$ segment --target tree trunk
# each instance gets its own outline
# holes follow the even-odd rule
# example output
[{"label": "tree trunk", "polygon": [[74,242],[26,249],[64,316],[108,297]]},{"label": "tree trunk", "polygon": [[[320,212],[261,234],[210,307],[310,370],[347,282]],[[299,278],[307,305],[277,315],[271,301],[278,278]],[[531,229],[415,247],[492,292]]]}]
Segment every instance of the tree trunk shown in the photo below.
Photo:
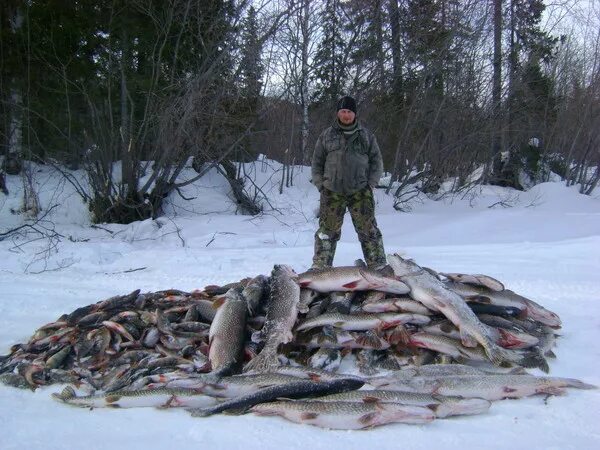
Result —
[{"label": "tree trunk", "polygon": [[398,0],[389,0],[388,6],[390,15],[391,35],[392,63],[393,76],[392,87],[393,95],[399,110],[403,109],[403,91],[402,68],[401,38],[400,21],[400,13],[398,4]]},{"label": "tree trunk", "polygon": [[501,170],[501,135],[502,127],[501,104],[502,61],[502,0],[492,0],[494,9],[493,14],[494,41],[493,68],[492,105],[493,111],[492,134],[492,169],[491,180],[498,181]]}]

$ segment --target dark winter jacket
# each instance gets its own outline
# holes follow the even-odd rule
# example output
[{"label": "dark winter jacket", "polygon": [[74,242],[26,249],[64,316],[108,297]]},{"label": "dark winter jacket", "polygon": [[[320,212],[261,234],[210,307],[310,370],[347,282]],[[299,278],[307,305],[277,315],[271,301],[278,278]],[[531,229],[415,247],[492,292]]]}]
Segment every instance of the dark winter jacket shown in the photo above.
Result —
[{"label": "dark winter jacket", "polygon": [[324,188],[338,193],[349,194],[360,190],[368,186],[375,187],[379,181],[383,171],[383,160],[375,136],[359,124],[356,132],[346,138],[337,121],[334,126],[327,128],[318,138],[312,158],[312,183],[320,190]]}]

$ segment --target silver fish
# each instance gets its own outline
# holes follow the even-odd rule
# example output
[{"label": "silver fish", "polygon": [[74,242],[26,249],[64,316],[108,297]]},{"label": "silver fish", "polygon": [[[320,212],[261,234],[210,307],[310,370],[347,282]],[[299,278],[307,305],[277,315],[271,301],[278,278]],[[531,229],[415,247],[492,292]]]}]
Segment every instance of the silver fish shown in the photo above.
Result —
[{"label": "silver fish", "polygon": [[442,275],[452,281],[457,282],[468,284],[472,284],[478,286],[482,286],[487,288],[493,291],[501,291],[505,289],[504,285],[496,279],[486,275],[478,274],[445,273],[439,273]]},{"label": "silver fish", "polygon": [[223,375],[230,373],[241,361],[245,338],[246,319],[247,315],[248,307],[246,300],[238,290],[234,289],[230,289],[226,294],[224,302],[219,308],[211,324],[209,334],[209,358],[213,372]]},{"label": "silver fish", "polygon": [[490,401],[482,399],[465,399],[458,397],[446,397],[439,395],[434,395],[415,393],[386,390],[357,390],[353,391],[329,395],[317,398],[322,402],[340,401],[349,402],[370,402],[393,403],[429,407],[434,413],[437,418],[460,415],[473,415],[487,412],[491,404]]},{"label": "silver fish", "polygon": [[398,294],[405,294],[410,290],[406,284],[393,278],[383,276],[375,270],[353,266],[342,266],[332,268],[316,269],[300,274],[297,279],[299,285],[303,288],[309,288],[322,293],[338,291],[375,290]]},{"label": "silver fish", "polygon": [[397,297],[399,298],[394,298],[384,299],[380,301],[364,303],[361,308],[362,311],[374,313],[389,312],[397,312],[412,313],[424,315],[431,315],[432,311],[419,302],[409,298]]},{"label": "silver fish", "polygon": [[297,331],[305,330],[320,326],[330,325],[340,329],[352,331],[376,329],[385,329],[395,327],[396,325],[409,323],[418,324],[425,324],[430,321],[429,317],[417,314],[403,313],[359,313],[353,314],[325,313],[313,319],[306,320],[297,327]]},{"label": "silver fish", "polygon": [[582,389],[595,389],[596,387],[575,379],[552,377],[538,377],[530,375],[496,374],[489,374],[485,375],[473,375],[433,377],[414,377],[385,385],[386,390],[398,390],[408,392],[435,394],[450,396],[457,396],[465,398],[481,398],[489,400],[497,400],[507,398],[519,398],[538,394],[559,395],[564,394],[565,388],[570,387]]},{"label": "silver fish", "polygon": [[464,297],[468,301],[472,299],[479,302],[487,302],[493,305],[511,307],[520,309],[525,316],[546,325],[553,327],[561,327],[561,320],[557,314],[543,307],[535,302],[508,289],[500,291],[493,291],[483,287],[469,285],[461,283],[451,282],[444,282],[446,288]]},{"label": "silver fish", "polygon": [[308,401],[282,401],[278,402],[265,403],[254,406],[252,410],[256,415],[269,416],[277,415],[296,423],[308,424],[331,429],[363,429],[391,423],[421,424],[431,422],[435,417],[431,409],[419,406],[375,402],[371,403],[359,402],[330,402]]},{"label": "silver fish", "polygon": [[148,389],[133,391],[117,391],[109,393],[83,396],[77,396],[72,387],[66,386],[61,393],[53,393],[52,397],[56,400],[75,406],[89,408],[98,408],[102,407],[119,408],[153,407],[162,408],[175,407],[196,408],[212,406],[219,402],[217,398],[205,395],[193,389],[180,389],[166,388]]}]

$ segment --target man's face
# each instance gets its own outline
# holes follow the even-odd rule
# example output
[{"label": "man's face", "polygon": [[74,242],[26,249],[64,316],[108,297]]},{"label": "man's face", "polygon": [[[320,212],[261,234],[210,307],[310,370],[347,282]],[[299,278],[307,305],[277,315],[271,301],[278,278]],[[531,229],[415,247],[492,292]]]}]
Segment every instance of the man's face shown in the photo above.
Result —
[{"label": "man's face", "polygon": [[353,123],[355,119],[356,114],[352,111],[348,109],[340,109],[337,113],[337,117],[341,124],[345,125],[349,125]]}]

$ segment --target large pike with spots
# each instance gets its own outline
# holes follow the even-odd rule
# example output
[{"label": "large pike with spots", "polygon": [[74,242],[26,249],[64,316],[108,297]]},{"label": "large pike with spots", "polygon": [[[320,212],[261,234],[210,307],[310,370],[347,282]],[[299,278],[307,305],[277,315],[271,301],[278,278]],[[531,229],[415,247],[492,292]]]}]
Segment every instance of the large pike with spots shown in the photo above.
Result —
[{"label": "large pike with spots", "polygon": [[409,292],[409,287],[403,282],[391,277],[387,277],[374,270],[362,267],[351,266],[336,267],[310,270],[299,275],[297,279],[299,285],[303,288],[308,288],[323,293],[343,291],[341,292],[355,291],[374,290],[396,294],[404,294]]},{"label": "large pike with spots", "polygon": [[290,342],[293,338],[292,329],[296,321],[298,313],[298,305],[300,298],[300,288],[294,279],[297,275],[288,265],[276,265],[273,270],[271,280],[271,289],[265,323],[260,333],[265,338],[265,345],[259,354],[246,365],[244,372],[253,371],[264,372],[279,365],[277,353],[279,345]]},{"label": "large pike with spots", "polygon": [[398,255],[388,255],[388,262],[393,269],[396,276],[410,286],[410,294],[412,298],[420,302],[431,310],[438,311],[451,321],[459,330],[462,343],[465,347],[475,347],[478,343],[483,347],[488,358],[496,365],[507,363],[517,364],[526,367],[547,367],[543,358],[536,354],[521,354],[516,351],[505,349],[496,344],[489,327],[482,323],[460,295],[446,288],[443,283],[431,273],[408,259],[404,259]]}]

